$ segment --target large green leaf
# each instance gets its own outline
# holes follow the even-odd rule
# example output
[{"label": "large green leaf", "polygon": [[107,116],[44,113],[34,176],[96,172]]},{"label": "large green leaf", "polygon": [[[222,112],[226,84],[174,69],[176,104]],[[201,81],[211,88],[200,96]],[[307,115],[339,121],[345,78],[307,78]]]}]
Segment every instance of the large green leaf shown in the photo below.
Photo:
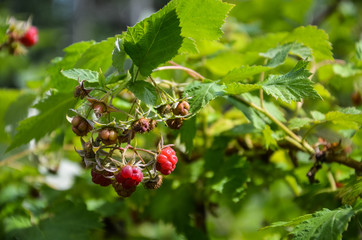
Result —
[{"label": "large green leaf", "polygon": [[117,38],[115,42],[115,46],[113,51],[112,54],[112,64],[119,72],[123,72],[124,70],[124,63],[126,59],[126,55],[123,44],[124,40],[125,39],[120,38]]},{"label": "large green leaf", "polygon": [[153,105],[152,106],[157,104],[158,97],[156,88],[151,84],[147,82],[142,80],[139,80],[128,84],[127,88],[139,99],[146,104],[151,105]]},{"label": "large green leaf", "polygon": [[68,92],[69,90],[74,88],[77,84],[76,82],[62,75],[60,71],[74,68],[75,65],[85,51],[96,43],[93,41],[89,41],[87,42],[79,42],[71,45],[64,49],[65,55],[63,58],[57,58],[53,59],[52,64],[48,70],[48,72],[50,79],[50,87],[56,88],[60,91]]},{"label": "large green leaf", "polygon": [[81,81],[81,80],[85,80],[89,82],[98,82],[99,75],[98,72],[86,69],[82,69],[74,68],[73,69],[65,70],[61,72],[63,76],[64,76],[68,78]]},{"label": "large green leaf", "polygon": [[358,129],[361,127],[362,123],[362,111],[359,110],[355,108],[348,108],[338,111],[334,111],[328,112],[325,116],[325,120],[327,121],[331,121],[332,123],[341,125],[351,129]]},{"label": "large green leaf", "polygon": [[268,50],[268,51],[264,53],[260,53],[260,55],[266,58],[270,59],[270,60],[267,65],[267,66],[271,67],[275,67],[280,65],[283,64],[288,55],[288,54],[291,49],[293,45],[293,43],[288,43],[283,45],[282,45]]},{"label": "large green leaf", "polygon": [[228,73],[221,79],[220,83],[225,83],[240,82],[246,79],[250,78],[255,75],[269,70],[270,68],[271,67],[257,65],[255,66],[243,66],[239,68],[233,70]]},{"label": "large green leaf", "polygon": [[31,225],[30,221],[18,217],[12,221],[16,220],[17,224],[7,232],[7,239],[15,239],[32,240],[36,239],[41,240],[49,240],[47,239],[60,240],[66,239],[73,240],[85,240],[90,238],[90,230],[94,230],[102,226],[99,220],[99,215],[94,212],[88,211],[85,204],[75,204],[69,201],[58,202],[52,205],[48,211],[49,217],[40,221],[38,225]]},{"label": "large green leaf", "polygon": [[294,235],[293,240],[309,240],[313,239],[326,240],[337,240],[342,239],[342,234],[346,229],[351,218],[354,214],[354,210],[350,207],[345,207],[334,210],[324,209],[313,214],[311,218],[302,222],[296,226],[292,233]]},{"label": "large green leaf", "polygon": [[184,96],[191,97],[191,99],[189,99],[190,107],[190,113],[195,114],[205,106],[212,100],[219,96],[221,96],[225,94],[223,92],[224,86],[217,84],[216,82],[208,83],[192,82],[194,83],[189,84],[185,90]]},{"label": "large green leaf", "polygon": [[95,44],[88,48],[81,56],[78,60],[74,67],[79,68],[93,70],[98,72],[100,68],[105,73],[112,64],[112,50],[114,49],[115,39],[117,38],[113,37],[112,38],[108,38],[108,39]]},{"label": "large green leaf", "polygon": [[124,49],[138,67],[141,74],[147,76],[159,65],[169,60],[177,54],[182,44],[183,38],[181,35],[181,31],[180,22],[177,16],[176,11],[170,4],[150,17],[140,22],[133,27],[128,29],[124,41]]},{"label": "large green leaf", "polygon": [[182,36],[191,38],[195,40],[217,40],[222,34],[221,28],[229,11],[232,9],[233,5],[231,4],[225,3],[219,0],[178,0],[177,5],[177,12],[181,22],[182,32]]},{"label": "large green leaf", "polygon": [[319,62],[325,60],[329,60],[333,59],[332,48],[328,35],[324,30],[319,29],[315,26],[303,26],[297,28],[284,39],[282,43],[295,42],[301,43],[308,47],[312,49],[312,54],[316,62]]},{"label": "large green leaf", "polygon": [[312,82],[308,78],[311,74],[306,68],[309,62],[303,61],[299,61],[295,67],[288,73],[283,75],[270,75],[267,80],[262,83],[261,84],[264,90],[267,94],[271,95],[276,98],[288,103],[291,101],[300,101],[305,98],[310,98],[319,99],[321,98],[317,92],[313,89]]},{"label": "large green leaf", "polygon": [[8,151],[22,145],[27,143],[33,139],[38,140],[47,134],[51,132],[67,121],[65,117],[67,111],[75,104],[76,100],[72,93],[59,93],[53,94],[36,105],[34,107],[38,109],[40,112],[38,115],[28,118],[20,122],[18,127],[17,132],[13,139],[11,144],[6,151]]},{"label": "large green leaf", "polygon": [[255,84],[245,84],[239,83],[233,82],[235,83],[226,84],[226,87],[225,92],[228,94],[234,94],[236,95],[260,89],[261,87],[261,85]]},{"label": "large green leaf", "polygon": [[0,142],[5,142],[9,140],[9,138],[6,132],[5,131],[5,127],[6,123],[5,119],[6,119],[10,116],[6,116],[6,113],[9,112],[8,108],[10,104],[14,101],[15,101],[19,94],[19,91],[17,90],[0,89],[0,103],[1,101],[0,108],[0,136],[3,136],[0,138]]}]

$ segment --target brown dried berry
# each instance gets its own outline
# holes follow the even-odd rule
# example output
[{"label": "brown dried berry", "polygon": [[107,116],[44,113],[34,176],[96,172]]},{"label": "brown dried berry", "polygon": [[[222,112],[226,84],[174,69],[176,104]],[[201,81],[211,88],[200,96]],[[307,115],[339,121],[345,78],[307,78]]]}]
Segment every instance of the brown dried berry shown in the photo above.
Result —
[{"label": "brown dried berry", "polygon": [[173,110],[174,115],[179,115],[184,116],[188,114],[189,112],[190,106],[188,102],[186,101],[182,101],[181,102],[180,101],[174,110],[173,108]]},{"label": "brown dried berry", "polygon": [[75,134],[79,136],[83,136],[87,135],[88,132],[92,130],[92,126],[90,125],[86,119],[78,115],[73,118],[71,123],[72,125],[72,129]]},{"label": "brown dried berry", "polygon": [[122,186],[122,184],[116,181],[115,180],[112,184],[113,187],[119,196],[123,197],[127,197],[131,196],[136,189],[137,187],[136,185],[130,188],[126,189]]},{"label": "brown dried berry", "polygon": [[118,135],[116,130],[112,128],[105,128],[101,130],[100,130],[98,134],[98,136],[102,141],[105,145],[111,145],[116,143],[118,138]]},{"label": "brown dried berry", "polygon": [[150,179],[146,182],[144,183],[144,187],[147,189],[156,189],[160,188],[161,184],[162,186],[163,179],[162,175],[157,175],[154,179]]},{"label": "brown dried berry", "polygon": [[159,114],[163,116],[164,115],[170,113],[172,109],[171,108],[170,104],[166,104],[164,105],[163,105],[159,107],[156,109]]},{"label": "brown dried berry", "polygon": [[168,119],[166,122],[169,128],[174,129],[180,129],[182,127],[184,119],[182,118],[176,118],[174,119]]},{"label": "brown dried berry", "polygon": [[157,122],[155,120],[149,119],[141,118],[133,122],[132,126],[132,130],[139,133],[143,133],[151,131],[155,126],[156,128]]}]

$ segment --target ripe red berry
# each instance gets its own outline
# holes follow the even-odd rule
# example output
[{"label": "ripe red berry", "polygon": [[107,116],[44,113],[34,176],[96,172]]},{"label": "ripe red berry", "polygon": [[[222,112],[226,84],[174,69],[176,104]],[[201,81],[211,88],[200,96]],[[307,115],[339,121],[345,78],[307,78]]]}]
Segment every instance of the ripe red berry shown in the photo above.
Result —
[{"label": "ripe red berry", "polygon": [[165,175],[169,175],[175,168],[176,164],[178,160],[175,152],[172,148],[168,147],[167,147],[163,149],[157,157],[156,169]]},{"label": "ripe red berry", "polygon": [[190,106],[188,102],[186,101],[181,101],[181,103],[180,101],[175,109],[173,109],[173,113],[176,115],[180,115],[184,116],[188,114],[189,112]]},{"label": "ripe red berry", "polygon": [[99,184],[101,186],[107,186],[111,184],[112,182],[112,180],[108,178],[107,178],[103,175],[111,175],[106,172],[102,173],[97,171],[93,169],[92,170],[91,172],[92,180],[95,184]]},{"label": "ripe red berry", "polygon": [[143,178],[143,174],[140,168],[133,166],[127,165],[122,168],[122,169],[116,176],[116,181],[122,184],[123,188],[128,189],[130,189],[137,185],[141,182]]},{"label": "ripe red berry", "polygon": [[105,128],[101,130],[100,130],[98,134],[98,136],[102,141],[105,145],[111,145],[116,143],[117,141],[118,135],[116,130],[111,128]]},{"label": "ripe red berry", "polygon": [[36,27],[32,26],[31,26],[24,35],[20,38],[20,42],[25,46],[30,47],[34,45],[38,42],[38,31]]},{"label": "ripe red berry", "polygon": [[83,136],[87,135],[88,132],[92,130],[92,126],[90,125],[86,119],[78,115],[73,118],[71,124],[72,122],[72,129],[75,134],[79,136]]}]

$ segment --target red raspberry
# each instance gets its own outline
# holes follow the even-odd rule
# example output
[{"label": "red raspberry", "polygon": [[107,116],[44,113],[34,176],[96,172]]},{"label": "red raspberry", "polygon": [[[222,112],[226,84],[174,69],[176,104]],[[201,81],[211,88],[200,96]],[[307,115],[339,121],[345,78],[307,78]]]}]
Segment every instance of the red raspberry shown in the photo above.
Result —
[{"label": "red raspberry", "polygon": [[20,38],[20,42],[25,46],[30,47],[34,45],[38,42],[38,31],[36,27],[32,26],[28,29],[28,30],[24,35],[24,36]]},{"label": "red raspberry", "polygon": [[141,182],[143,178],[143,174],[140,168],[139,168],[135,166],[125,165],[122,169],[116,176],[116,181],[122,184],[123,188],[126,189],[130,189],[137,185]]},{"label": "red raspberry", "polygon": [[162,150],[160,154],[159,154],[157,158],[156,169],[165,175],[169,175],[175,168],[176,164],[178,160],[175,152],[172,148],[168,147],[167,147],[163,149]]},{"label": "red raspberry", "polygon": [[[112,180],[108,178],[107,178],[100,172],[96,171],[92,169],[91,172],[92,180],[95,184],[99,184],[101,186],[107,186],[111,184],[112,182]],[[103,174],[107,175],[111,175],[109,174],[107,174],[107,172]]]},{"label": "red raspberry", "polygon": [[79,136],[83,136],[87,135],[88,132],[92,130],[92,126],[90,125],[86,119],[78,115],[73,118],[71,124],[72,122],[72,129],[75,134]]}]

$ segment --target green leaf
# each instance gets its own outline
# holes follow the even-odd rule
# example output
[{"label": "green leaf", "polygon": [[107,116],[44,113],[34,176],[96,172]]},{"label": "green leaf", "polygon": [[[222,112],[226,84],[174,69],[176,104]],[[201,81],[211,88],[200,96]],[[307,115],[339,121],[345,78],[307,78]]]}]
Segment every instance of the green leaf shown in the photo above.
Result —
[{"label": "green leaf", "polygon": [[219,96],[223,96],[224,94],[223,92],[224,86],[217,84],[216,82],[208,83],[193,82],[186,87],[184,94],[184,96],[191,97],[190,101],[189,99],[190,108],[189,112],[193,114],[195,114],[205,106],[212,100]]},{"label": "green leaf", "polygon": [[335,124],[338,124],[350,129],[359,129],[362,124],[362,111],[359,110],[355,108],[346,108],[339,111],[335,111],[329,112],[325,115],[325,119],[326,121],[330,121]]},{"label": "green leaf", "polygon": [[8,151],[29,142],[33,139],[38,140],[47,134],[51,132],[66,122],[65,116],[68,110],[75,104],[76,100],[72,93],[57,93],[52,95],[35,105],[34,107],[40,110],[40,114],[26,119],[20,122],[18,127],[17,132],[13,139],[11,144],[6,151]]},{"label": "green leaf", "polygon": [[142,80],[139,80],[128,84],[127,88],[139,99],[146,104],[149,105],[153,106],[157,104],[158,96],[156,88],[151,84],[147,82]]},{"label": "green leaf", "polygon": [[233,82],[235,83],[226,84],[226,88],[225,91],[227,94],[231,94],[238,95],[243,93],[252,91],[257,90],[261,88],[261,85],[255,84],[245,84],[239,83]]},{"label": "green leaf", "polygon": [[342,202],[345,204],[352,205],[356,202],[356,200],[362,196],[362,177],[360,177],[356,176],[356,178],[341,189],[338,194],[339,197],[342,198]]},{"label": "green leaf", "polygon": [[16,101],[16,100],[19,95],[19,91],[17,90],[4,89],[0,89],[0,103],[1,101],[0,108],[0,136],[3,136],[0,138],[0,142],[5,142],[9,140],[8,134],[7,134],[5,130],[6,120],[9,116],[6,115],[11,111],[7,107],[11,106],[12,102]]},{"label": "green leaf", "polygon": [[269,149],[271,147],[273,149],[275,149],[277,147],[277,143],[273,136],[271,135],[273,135],[273,131],[271,129],[269,125],[265,125],[265,127],[262,132],[264,137],[265,145],[266,149]]},{"label": "green leaf", "polygon": [[101,227],[101,224],[99,220],[99,215],[93,212],[88,211],[84,203],[79,204],[75,204],[70,201],[58,201],[48,208],[47,218],[40,220],[39,224],[30,226],[25,222],[23,225],[17,224],[17,228],[13,229],[9,234],[12,238],[9,239],[35,240],[33,239],[46,240],[50,239],[55,240],[61,240],[65,239],[74,240],[86,240],[90,238],[90,231]]},{"label": "green leaf", "polygon": [[312,53],[310,48],[303,45],[304,44],[294,42],[291,49],[289,53],[292,55],[296,55],[305,60],[311,58],[312,58]]},{"label": "green leaf", "polygon": [[322,113],[318,111],[311,111],[310,113],[314,120],[320,121],[324,121],[325,119],[325,115]]},{"label": "green leaf", "polygon": [[77,62],[74,67],[79,68],[93,70],[98,72],[100,68],[104,72],[106,72],[112,64],[112,52],[114,48],[114,45],[116,38],[114,37],[110,38],[108,38],[108,39],[95,44],[88,48],[81,56]]},{"label": "green leaf", "polygon": [[186,152],[190,155],[192,151],[194,146],[194,139],[196,135],[196,116],[195,116],[191,118],[185,121],[184,120],[183,126],[180,130],[180,134],[181,140],[180,138],[181,143],[184,143],[186,148]]},{"label": "green leaf", "polygon": [[302,26],[297,28],[284,39],[282,43],[295,42],[301,43],[303,44],[311,49],[312,49],[312,53],[316,62],[319,62],[325,60],[329,60],[333,59],[332,48],[328,35],[324,30],[319,29],[315,26]]},{"label": "green leaf", "polygon": [[357,68],[352,65],[353,64],[348,63],[344,65],[335,64],[333,65],[333,69],[334,73],[344,78],[352,77],[353,76],[362,74],[362,69]]},{"label": "green leaf", "polygon": [[99,75],[98,72],[89,70],[88,69],[84,69],[72,68],[74,69],[65,70],[61,72],[63,76],[64,76],[71,79],[78,80],[80,81],[85,80],[89,82],[98,82]]},{"label": "green leaf", "polygon": [[313,215],[311,214],[306,214],[293,219],[290,221],[281,221],[272,223],[270,226],[263,227],[261,230],[264,230],[269,228],[282,227],[288,227],[292,226],[293,227],[298,225],[302,222],[307,220],[313,217]]},{"label": "green leaf", "polygon": [[255,75],[264,72],[268,71],[270,68],[270,67],[255,65],[257,66],[243,66],[239,68],[233,70],[228,73],[221,79],[220,83],[226,83],[241,82],[246,79],[250,78]]},{"label": "green leaf", "polygon": [[18,124],[18,122],[26,118],[28,113],[28,108],[33,105],[33,103],[36,97],[36,93],[22,93],[22,94],[18,96],[16,100],[11,103],[8,108],[3,119],[4,119],[5,124],[10,126],[12,127],[12,131],[14,131]]},{"label": "green leaf", "polygon": [[271,95],[276,98],[288,103],[291,101],[300,101],[306,98],[320,99],[321,98],[317,92],[313,89],[312,82],[308,78],[311,74],[306,68],[309,62],[303,61],[299,61],[295,67],[288,73],[284,75],[270,75],[267,80],[261,83],[264,90],[267,94]]},{"label": "green leaf", "polygon": [[284,63],[286,58],[287,58],[288,54],[291,49],[293,45],[293,43],[288,43],[283,45],[282,45],[268,50],[268,51],[264,53],[260,53],[260,55],[266,58],[270,59],[270,60],[267,65],[268,66],[272,68],[276,67]]},{"label": "green leaf", "polygon": [[125,39],[119,38],[117,38],[115,42],[115,46],[112,53],[112,63],[113,67],[117,69],[120,72],[124,72],[124,63],[126,59],[126,55],[123,44],[124,40]]},{"label": "green leaf", "polygon": [[[251,122],[256,129],[264,129],[265,125],[266,125],[266,121],[265,117],[261,116],[260,113],[241,102],[234,99],[235,98],[229,97],[228,96],[227,100],[243,113],[247,119]],[[243,126],[242,129],[243,130],[244,130]]]},{"label": "green leaf", "polygon": [[362,61],[362,40],[360,40],[360,41],[356,43],[356,56],[359,61]]},{"label": "green leaf", "polygon": [[298,129],[302,128],[307,125],[314,120],[310,119],[311,118],[294,118],[289,120],[289,128],[292,129]]},{"label": "green leaf", "polygon": [[124,49],[138,67],[141,74],[147,76],[151,74],[152,70],[156,68],[159,65],[169,60],[177,54],[179,49],[182,45],[183,37],[181,37],[181,32],[180,23],[175,10],[169,5],[161,10],[135,25],[134,27],[128,29],[124,41]]},{"label": "green leaf", "polygon": [[295,227],[292,233],[294,235],[293,240],[307,240],[311,239],[328,240],[336,240],[342,238],[342,234],[347,228],[348,224],[354,213],[353,209],[350,207],[345,207],[334,210],[324,209],[313,214],[312,218],[304,221]]},{"label": "green leaf", "polygon": [[215,40],[219,39],[222,34],[221,28],[229,11],[231,10],[234,5],[223,2],[219,0],[195,0],[191,1],[187,0],[178,0],[177,5],[177,13],[179,17],[181,22],[182,32],[182,36],[191,38],[197,41],[200,40]]},{"label": "green leaf", "polygon": [[73,68],[78,60],[87,49],[94,45],[94,41],[89,41],[87,42],[79,42],[71,45],[64,49],[65,55],[63,58],[57,58],[53,59],[51,67],[47,71],[49,75],[51,80],[50,82],[50,86],[59,90],[66,92],[70,90],[68,89],[73,89],[77,84],[76,82],[67,78],[61,74],[61,71],[65,69],[69,69]]}]

